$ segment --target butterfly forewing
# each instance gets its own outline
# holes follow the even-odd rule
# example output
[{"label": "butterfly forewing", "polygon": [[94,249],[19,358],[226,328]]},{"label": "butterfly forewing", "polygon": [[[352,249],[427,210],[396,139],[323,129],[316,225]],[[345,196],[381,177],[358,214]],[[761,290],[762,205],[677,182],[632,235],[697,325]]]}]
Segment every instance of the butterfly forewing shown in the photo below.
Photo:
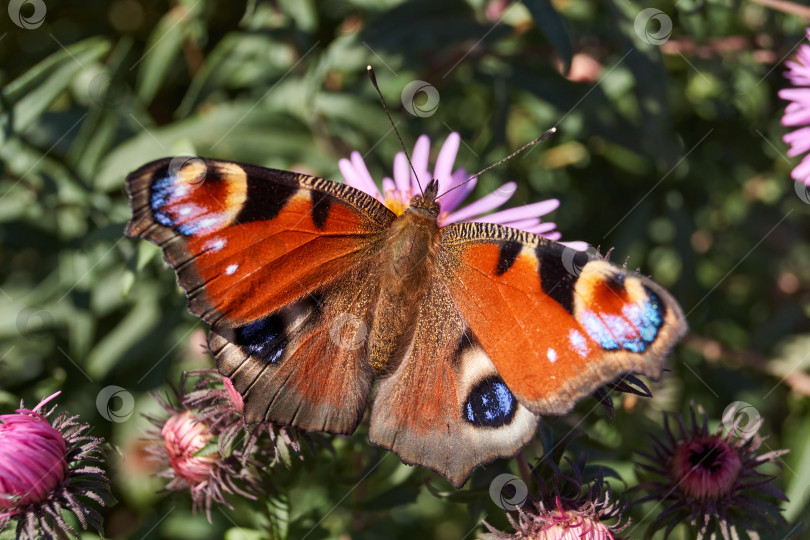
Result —
[{"label": "butterfly forewing", "polygon": [[302,174],[222,161],[196,158],[185,160],[167,158],[146,165],[129,176],[127,182],[134,215],[127,228],[127,235],[146,238],[163,248],[165,259],[176,269],[180,284],[188,292],[190,311],[212,323],[223,316],[237,324],[257,320],[325,285],[369,256],[379,245],[381,234],[396,217],[384,205],[364,193],[344,185]]}]

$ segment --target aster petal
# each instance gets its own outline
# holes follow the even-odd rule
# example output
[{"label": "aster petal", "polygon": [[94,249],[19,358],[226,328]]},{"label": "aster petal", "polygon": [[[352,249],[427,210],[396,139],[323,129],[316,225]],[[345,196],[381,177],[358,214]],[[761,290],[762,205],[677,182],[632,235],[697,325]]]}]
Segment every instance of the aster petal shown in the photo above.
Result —
[{"label": "aster petal", "polygon": [[806,185],[810,184],[810,155],[806,155],[802,160],[791,172],[791,176],[794,180],[802,182]]},{"label": "aster petal", "polygon": [[536,226],[529,228],[531,229],[525,229],[535,234],[541,235],[545,233],[548,233],[552,231],[556,228],[556,223],[552,222],[542,222]]},{"label": "aster petal", "polygon": [[786,154],[790,157],[797,156],[810,150],[810,127],[805,127],[786,134],[783,137],[783,141],[791,147]]},{"label": "aster petal", "polygon": [[462,168],[457,170],[453,173],[453,177],[450,184],[451,187],[460,186],[441,198],[439,201],[442,211],[448,213],[453,211],[469,194],[474,188],[477,183],[477,178],[474,178],[465,184],[461,185],[466,178],[466,170]]},{"label": "aster petal", "polygon": [[797,54],[797,57],[800,61],[802,65],[801,67],[805,67],[810,65],[810,46],[804,44],[799,47]]},{"label": "aster petal", "polygon": [[381,198],[381,195],[374,180],[370,174],[364,161],[360,153],[356,151],[351,153],[351,160],[355,170],[367,187],[367,189],[363,189],[367,193],[375,197]]},{"label": "aster petal", "polygon": [[513,221],[502,223],[502,225],[531,232],[530,229],[540,225],[541,221],[539,218],[530,218],[526,219]]},{"label": "aster petal", "polygon": [[447,138],[443,144],[436,161],[434,169],[434,178],[439,179],[439,193],[451,188],[453,184],[454,177],[452,173],[452,168],[458,152],[460,141],[460,137],[458,133],[452,132]]},{"label": "aster petal", "polygon": [[810,104],[810,88],[785,88],[778,91],[778,96],[783,99],[793,101]]},{"label": "aster petal", "polygon": [[389,177],[385,177],[382,181],[383,192],[395,191],[396,189],[396,185],[394,181]]},{"label": "aster petal", "polygon": [[[589,246],[586,242],[578,241],[572,241],[568,242],[559,242],[561,244],[577,251],[587,251]],[[545,236],[551,239],[556,241],[556,238],[553,239],[549,236]],[[558,235],[561,233],[555,233]]]},{"label": "aster petal", "polygon": [[[431,178],[428,169],[428,165],[430,146],[430,141],[427,135],[422,135],[418,138],[414,148],[412,158],[412,163],[415,171],[418,176],[418,182],[411,171],[411,187],[414,193],[420,193],[424,187]],[[420,189],[420,182],[422,186]]]},{"label": "aster petal", "polygon": [[494,209],[502,205],[513,195],[518,186],[513,182],[508,182],[493,192],[487,195],[454,213],[448,216],[445,221],[445,224],[466,220]]},{"label": "aster petal", "polygon": [[396,154],[394,161],[394,180],[398,190],[404,192],[409,192],[411,185],[411,177],[410,168],[408,164],[406,155],[402,152]]},{"label": "aster petal", "polygon": [[542,216],[551,212],[561,205],[558,199],[550,199],[536,203],[521,206],[497,212],[475,220],[476,221],[486,223],[506,223],[523,219]]},{"label": "aster petal", "polygon": [[[340,159],[338,163],[340,170],[346,184],[367,193],[371,190],[371,188],[360,173],[355,168],[352,162],[347,159]],[[373,191],[377,190],[376,186],[374,186]]]},{"label": "aster petal", "polygon": [[805,106],[796,102],[792,102],[786,107],[785,112],[782,118],[782,124],[786,126],[797,126],[810,124],[810,107]]}]

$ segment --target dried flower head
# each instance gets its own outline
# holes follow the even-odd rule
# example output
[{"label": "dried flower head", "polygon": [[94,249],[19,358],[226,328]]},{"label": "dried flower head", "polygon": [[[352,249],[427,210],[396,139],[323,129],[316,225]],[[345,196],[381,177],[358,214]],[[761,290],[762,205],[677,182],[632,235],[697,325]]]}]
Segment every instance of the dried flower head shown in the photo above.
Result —
[{"label": "dried flower head", "polygon": [[163,469],[157,476],[170,479],[165,489],[169,491],[180,491],[189,490],[195,512],[204,506],[207,518],[211,522],[211,507],[214,502],[232,508],[225,496],[235,494],[254,500],[260,492],[258,469],[259,463],[249,455],[244,455],[242,447],[229,448],[226,453],[221,453],[216,440],[222,433],[223,420],[211,414],[200,416],[198,412],[185,406],[187,399],[181,388],[176,400],[183,405],[175,406],[169,401],[160,397],[155,397],[166,412],[168,417],[161,418],[147,417],[156,427],[148,432],[150,436],[146,449],[152,459]]},{"label": "dried flower head", "polygon": [[[757,470],[762,464],[775,462],[786,450],[769,451],[760,455],[759,450],[766,439],[756,434],[763,422],[759,419],[740,429],[734,417],[738,411],[732,407],[725,413],[721,427],[710,433],[707,416],[701,406],[690,405],[690,424],[686,426],[683,417],[678,414],[664,416],[666,438],[652,437],[652,451],[638,451],[642,459],[637,465],[648,474],[639,487],[649,493],[638,502],[654,500],[663,507],[648,530],[649,535],[666,526],[665,537],[681,522],[687,521],[697,529],[696,538],[713,537],[718,531],[724,539],[749,537],[758,538],[756,531],[785,525],[776,502],[786,500],[785,495],[771,483],[774,477]],[[670,418],[675,420],[677,432],[672,429]],[[731,427],[724,433],[724,426]]]},{"label": "dried flower head", "polygon": [[[240,453],[244,461],[251,455],[269,467],[281,461],[290,466],[291,451],[301,458],[301,448],[298,434],[294,429],[269,423],[248,424],[244,421],[243,410],[243,399],[228,378],[221,375],[215,370],[202,370],[185,373],[183,377],[192,376],[198,377],[193,391],[184,396],[185,409],[196,411],[196,420],[211,427],[211,431],[217,434],[218,446],[221,455],[228,455],[233,445],[241,444]],[[257,446],[256,444],[265,433],[270,439],[272,444]]]},{"label": "dried flower head", "polygon": [[49,417],[53,414],[55,407],[46,412],[41,409],[60,393],[57,392],[39,403],[34,409],[26,409],[22,403],[14,414],[0,415],[0,531],[16,521],[16,534],[18,539],[78,537],[78,533],[65,519],[62,513],[66,511],[75,515],[81,527],[85,530],[90,526],[102,531],[102,518],[98,510],[110,500],[108,479],[104,470],[99,465],[104,462],[101,447],[104,439],[87,436],[88,425],[77,422],[77,417],[62,413],[51,421]]}]

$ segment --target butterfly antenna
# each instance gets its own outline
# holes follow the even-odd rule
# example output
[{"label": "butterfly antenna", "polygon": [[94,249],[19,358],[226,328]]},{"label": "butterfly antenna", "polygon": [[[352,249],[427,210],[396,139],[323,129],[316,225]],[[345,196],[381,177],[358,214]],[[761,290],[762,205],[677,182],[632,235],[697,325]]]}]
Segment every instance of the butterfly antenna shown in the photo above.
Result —
[{"label": "butterfly antenna", "polygon": [[477,173],[470,176],[464,181],[436,197],[437,199],[458,188],[478,177],[482,174],[492,169],[513,158],[530,147],[548,138],[557,131],[557,127],[552,127],[540,136],[526,144],[511,154],[481,170]]},{"label": "butterfly antenna", "polygon": [[381,92],[379,88],[373,68],[369,65],[367,65],[367,70],[371,81],[380,98],[384,110],[401,145],[407,159],[408,163],[420,190],[423,194],[423,190],[417,174],[412,164],[410,157],[402,139],[392,119]]}]

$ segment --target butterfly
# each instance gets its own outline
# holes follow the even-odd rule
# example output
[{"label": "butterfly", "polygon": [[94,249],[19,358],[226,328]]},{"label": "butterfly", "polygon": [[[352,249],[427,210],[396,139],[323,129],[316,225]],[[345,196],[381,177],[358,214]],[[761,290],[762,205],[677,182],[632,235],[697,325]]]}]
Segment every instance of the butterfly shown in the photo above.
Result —
[{"label": "butterfly", "polygon": [[303,174],[220,160],[167,158],[144,165],[126,178],[133,213],[125,234],[157,243],[187,294],[189,310],[212,326],[208,341],[218,367],[243,397],[246,422],[275,422],[308,431],[352,434],[370,408],[369,439],[401,457],[402,461],[438,472],[459,488],[474,469],[497,458],[513,456],[533,438],[541,415],[565,415],[578,401],[628,372],[659,378],[665,357],[688,328],[680,306],[667,291],[645,276],[524,231],[487,223],[458,223],[439,227],[438,181],[432,180],[399,216],[373,197],[350,186]]}]

